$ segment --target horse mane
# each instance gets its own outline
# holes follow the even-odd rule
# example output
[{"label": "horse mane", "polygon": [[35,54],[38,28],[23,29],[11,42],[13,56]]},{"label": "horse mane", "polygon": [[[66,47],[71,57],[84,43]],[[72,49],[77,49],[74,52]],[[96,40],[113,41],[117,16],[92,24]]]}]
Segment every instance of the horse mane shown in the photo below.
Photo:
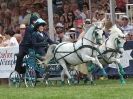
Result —
[{"label": "horse mane", "polygon": [[123,37],[124,35],[124,34],[121,30],[120,28],[119,28],[115,25],[111,27],[113,28],[109,29],[111,30],[110,33],[111,35]]}]

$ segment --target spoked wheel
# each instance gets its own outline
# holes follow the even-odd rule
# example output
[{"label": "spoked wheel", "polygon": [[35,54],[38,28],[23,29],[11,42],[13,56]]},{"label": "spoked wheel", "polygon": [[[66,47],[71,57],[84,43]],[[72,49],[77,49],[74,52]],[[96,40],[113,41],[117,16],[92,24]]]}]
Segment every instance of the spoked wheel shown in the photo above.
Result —
[{"label": "spoked wheel", "polygon": [[68,80],[68,84],[73,83],[74,84],[78,84],[79,82],[79,72],[78,71],[74,69],[70,69],[69,72],[72,78],[71,80]]},{"label": "spoked wheel", "polygon": [[36,83],[36,79],[37,81],[36,77],[36,73],[34,69],[30,68],[28,68],[25,74],[25,81],[24,79],[26,87],[35,87]]},{"label": "spoked wheel", "polygon": [[20,75],[17,71],[13,71],[13,73],[12,71],[9,77],[9,86],[12,87],[20,87],[21,79]]}]

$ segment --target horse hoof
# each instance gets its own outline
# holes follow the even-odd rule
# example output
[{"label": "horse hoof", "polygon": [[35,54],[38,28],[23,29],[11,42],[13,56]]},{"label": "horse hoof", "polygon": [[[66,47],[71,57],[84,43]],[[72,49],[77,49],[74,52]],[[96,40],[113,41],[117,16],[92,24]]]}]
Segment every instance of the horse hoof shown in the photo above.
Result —
[{"label": "horse hoof", "polygon": [[125,81],[121,81],[121,84],[124,85],[127,83]]},{"label": "horse hoof", "polygon": [[64,85],[65,83],[65,81],[61,81],[61,85]]},{"label": "horse hoof", "polygon": [[93,80],[92,82],[91,80],[90,84],[94,86],[95,85],[96,85]]}]

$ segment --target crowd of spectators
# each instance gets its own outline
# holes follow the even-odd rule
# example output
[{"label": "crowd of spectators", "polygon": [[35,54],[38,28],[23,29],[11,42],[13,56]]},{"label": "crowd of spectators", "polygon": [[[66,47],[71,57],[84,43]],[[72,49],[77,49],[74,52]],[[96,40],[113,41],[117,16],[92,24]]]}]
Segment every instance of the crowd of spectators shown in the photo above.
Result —
[{"label": "crowd of spectators", "polygon": [[[90,8],[88,0],[53,0],[53,8],[54,18],[53,16],[55,28],[58,23],[62,24],[63,28],[65,31],[64,32],[70,31],[73,28],[78,31],[79,29],[83,29],[84,28],[84,24],[86,19],[90,19],[90,20],[89,24],[94,23],[98,23],[96,24],[103,23],[104,23],[106,19],[105,14],[106,13],[110,12],[109,4],[109,0],[91,0],[92,2],[91,7],[91,11]],[[29,25],[31,15],[33,14],[41,18],[47,22],[48,24],[48,14],[47,0],[1,0],[0,3],[0,29],[1,39],[5,40],[5,37],[4,37],[7,31],[11,33],[8,34],[12,34],[12,32],[14,33],[16,38],[17,38],[18,43],[20,43],[24,35],[25,28]],[[125,4],[127,3],[126,0],[116,0],[116,11],[119,12],[125,12]],[[120,26],[122,24],[122,20],[118,20],[117,22]],[[48,28],[45,29],[48,30]],[[102,25],[104,24],[99,24]]]}]

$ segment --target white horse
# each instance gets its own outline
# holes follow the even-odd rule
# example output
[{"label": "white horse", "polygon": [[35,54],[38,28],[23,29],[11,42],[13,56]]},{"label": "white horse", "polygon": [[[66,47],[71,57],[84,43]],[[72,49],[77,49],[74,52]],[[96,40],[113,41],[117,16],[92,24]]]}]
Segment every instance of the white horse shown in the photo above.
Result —
[{"label": "white horse", "polygon": [[[121,57],[124,50],[123,48],[125,41],[126,43],[125,37],[125,33],[124,35],[120,29],[115,26],[117,25],[113,26],[110,30],[111,30],[109,38],[105,40],[105,42],[100,46],[99,47],[99,56],[98,58],[100,62],[101,62],[103,66],[107,66],[108,64],[112,64],[114,62],[116,64],[120,78],[122,84],[126,82],[125,81],[123,77],[124,73],[125,74],[121,64],[120,63],[120,57]],[[91,63],[89,66],[92,65]],[[89,76],[91,77],[93,76]],[[93,78],[89,78],[91,79]]]},{"label": "white horse", "polygon": [[63,70],[61,74],[61,78],[63,82],[64,81],[64,77],[63,77],[65,73],[67,75],[70,80],[71,78],[71,77],[68,71],[67,65],[68,66],[76,66],[76,65],[90,61],[91,61],[99,66],[102,70],[104,75],[106,75],[105,69],[104,71],[102,64],[99,61],[97,57],[97,48],[98,44],[101,44],[102,42],[102,38],[103,30],[100,29],[95,26],[92,26],[87,32],[82,39],[81,39],[74,43],[68,43],[64,42],[57,45],[51,45],[49,48],[45,57],[47,60],[48,61],[52,59],[54,57],[63,68]]}]

